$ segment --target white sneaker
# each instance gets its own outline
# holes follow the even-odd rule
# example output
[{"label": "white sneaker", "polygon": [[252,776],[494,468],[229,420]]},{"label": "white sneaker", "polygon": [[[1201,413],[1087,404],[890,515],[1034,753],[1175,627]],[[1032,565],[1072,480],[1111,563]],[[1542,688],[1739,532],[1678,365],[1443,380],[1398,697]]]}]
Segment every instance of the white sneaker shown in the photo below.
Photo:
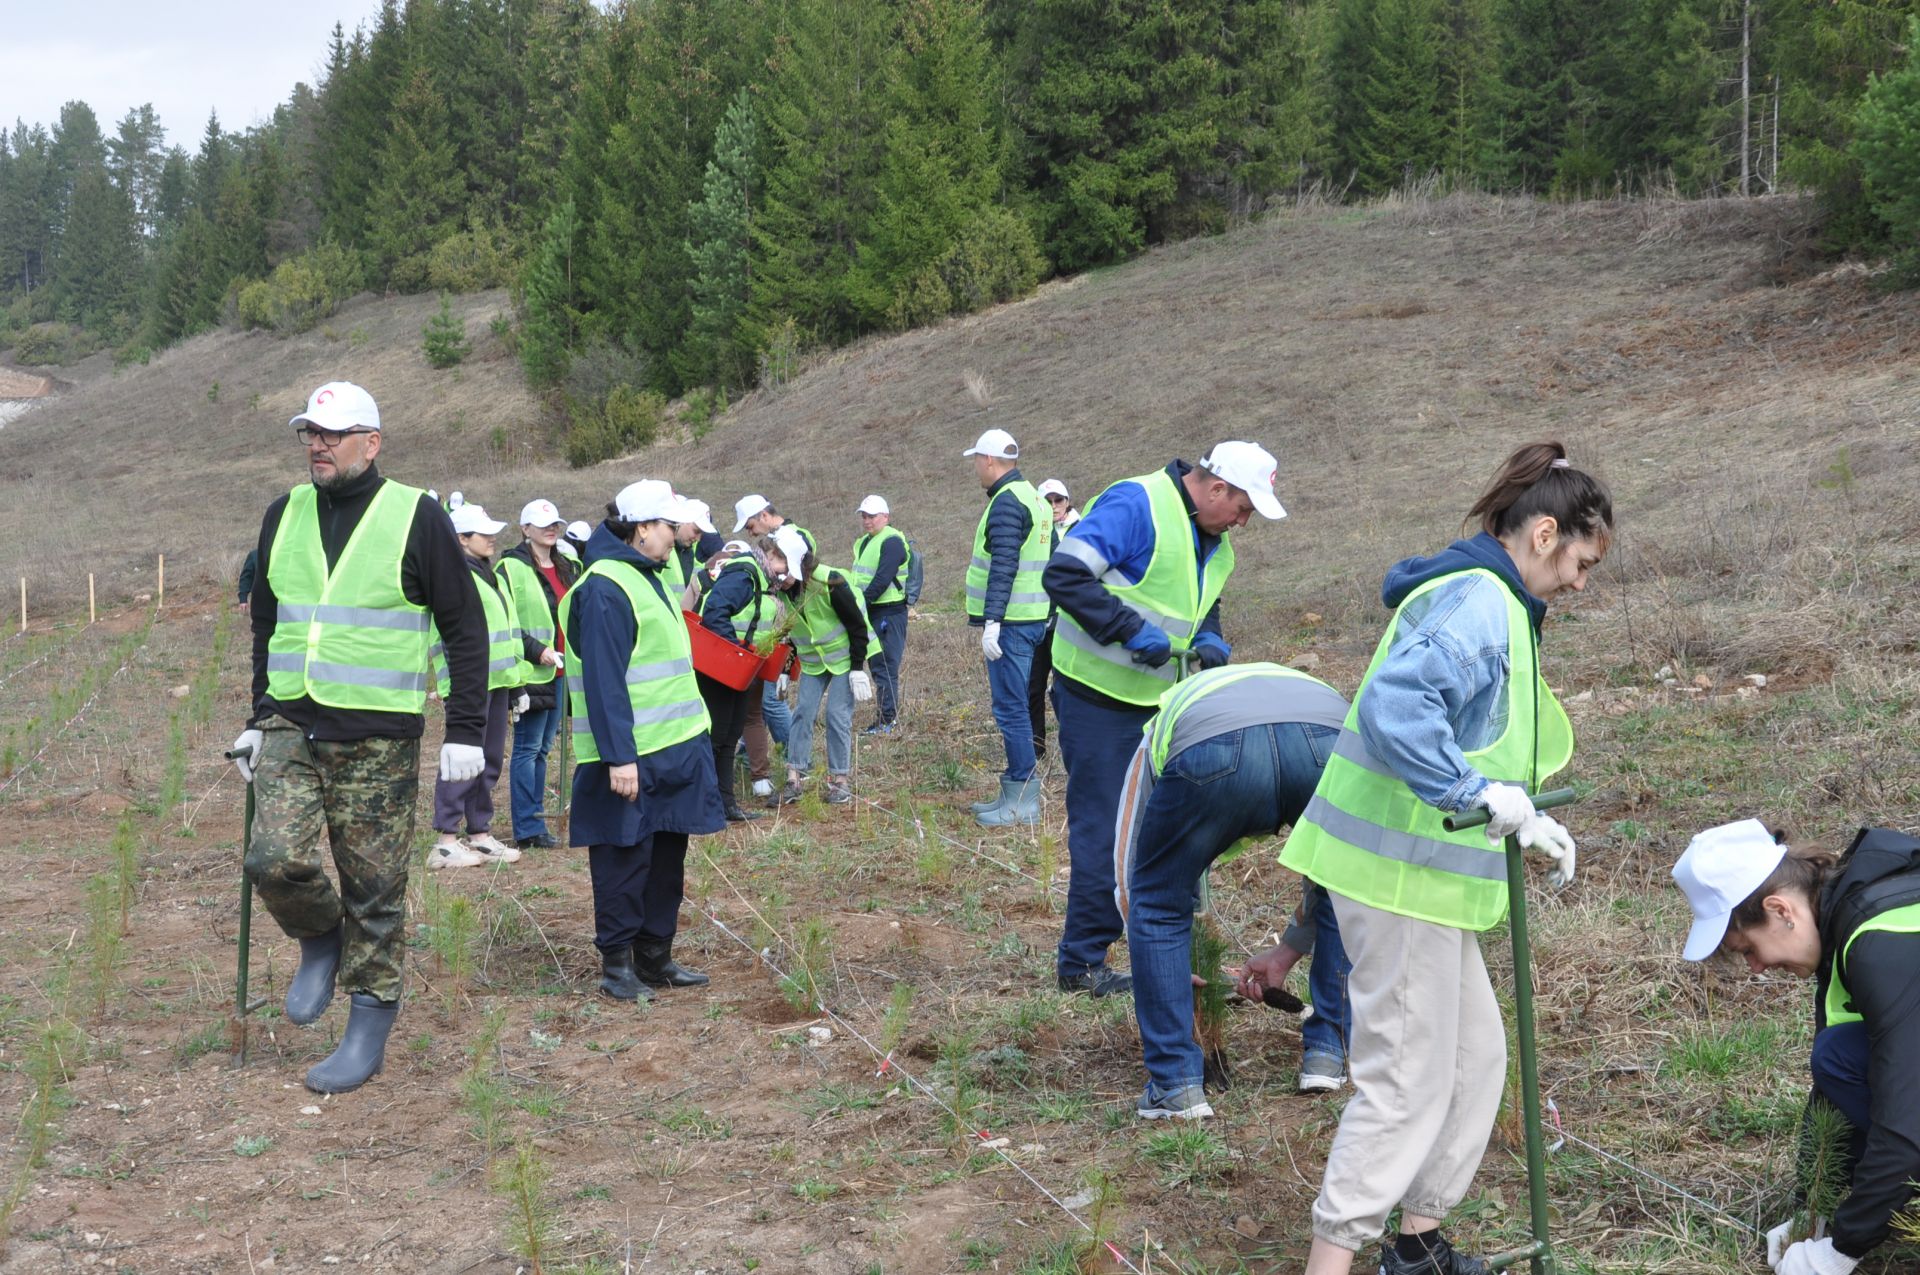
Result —
[{"label": "white sneaker", "polygon": [[477,866],[488,862],[488,857],[456,841],[452,842],[437,842],[429,854],[428,866],[435,869]]},{"label": "white sneaker", "polygon": [[505,863],[512,863],[521,859],[521,852],[516,848],[505,845],[487,833],[469,834],[467,844],[472,850],[480,853],[489,861]]},{"label": "white sneaker", "polygon": [[751,790],[754,797],[765,798],[772,796],[774,789],[770,779],[763,778],[753,781]]}]

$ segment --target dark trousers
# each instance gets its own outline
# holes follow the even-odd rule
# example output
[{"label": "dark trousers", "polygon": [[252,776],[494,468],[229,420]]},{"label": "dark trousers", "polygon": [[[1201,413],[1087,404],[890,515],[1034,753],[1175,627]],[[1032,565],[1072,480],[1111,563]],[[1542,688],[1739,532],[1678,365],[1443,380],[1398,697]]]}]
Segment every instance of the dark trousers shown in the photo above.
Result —
[{"label": "dark trousers", "polygon": [[484,760],[483,773],[471,779],[452,783],[435,779],[433,828],[439,833],[489,833],[494,809],[493,793],[505,762],[510,703],[520,693],[514,688],[500,688],[489,691],[487,716],[482,743]]},{"label": "dark trousers", "polygon": [[880,724],[890,724],[898,720],[901,671],[907,639],[908,610],[904,602],[871,607],[870,618],[880,644],[879,653],[868,652],[867,666],[872,678],[877,719]]},{"label": "dark trousers", "polygon": [[750,702],[758,699],[761,684],[756,680],[745,690],[735,690],[704,674],[697,674],[696,678],[710,718],[710,735],[717,781],[724,799],[735,792],[734,758],[747,721]]},{"label": "dark trousers", "polygon": [[1068,849],[1071,869],[1063,933],[1056,958],[1059,975],[1070,978],[1105,964],[1107,948],[1122,935],[1123,927],[1116,903],[1113,858],[1116,820],[1125,776],[1145,723],[1156,710],[1148,707],[1121,709],[1095,704],[1067,690],[1061,679],[1055,679],[1052,698],[1059,725],[1059,747],[1067,772]]},{"label": "dark trousers", "polygon": [[1034,749],[1036,757],[1044,757],[1046,749],[1046,714],[1049,682],[1052,674],[1051,646],[1054,626],[1050,623],[1045,634],[1033,653],[1029,677],[1028,707],[1032,725]]},{"label": "dark trousers", "polygon": [[1868,1086],[1868,1067],[1871,1049],[1870,1035],[1864,1022],[1851,1022],[1825,1028],[1816,1034],[1812,1046],[1810,1064],[1816,1089],[1832,1103],[1862,1135],[1872,1128],[1871,1092]]},{"label": "dark trousers", "polygon": [[677,918],[684,887],[684,864],[690,838],[684,833],[656,832],[638,846],[590,845],[589,860],[594,900],[596,945],[606,951],[629,945],[638,937],[671,940],[677,929]]}]

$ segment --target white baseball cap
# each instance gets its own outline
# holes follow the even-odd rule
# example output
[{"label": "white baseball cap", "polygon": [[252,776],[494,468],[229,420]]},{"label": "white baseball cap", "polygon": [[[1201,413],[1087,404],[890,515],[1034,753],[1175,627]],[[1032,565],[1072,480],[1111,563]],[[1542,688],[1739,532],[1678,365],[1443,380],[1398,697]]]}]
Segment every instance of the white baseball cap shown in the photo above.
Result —
[{"label": "white baseball cap", "polygon": [[707,502],[683,497],[683,501],[689,516],[681,520],[694,523],[704,533],[716,533],[717,529],[711,521],[711,510]]},{"label": "white baseball cap", "polygon": [[1069,490],[1061,480],[1050,478],[1042,482],[1036,492],[1043,498],[1056,495],[1064,499],[1069,498]]},{"label": "white baseball cap", "polygon": [[1247,493],[1257,511],[1270,520],[1286,518],[1286,512],[1274,494],[1273,483],[1277,473],[1277,463],[1272,455],[1257,444],[1243,441],[1228,441],[1217,444],[1200,462],[1200,468]]},{"label": "white baseball cap", "polygon": [[537,499],[528,503],[521,512],[518,523],[523,526],[530,525],[543,528],[564,522],[553,502],[546,499]]},{"label": "white baseball cap", "polygon": [[738,532],[744,528],[749,519],[772,507],[772,503],[763,495],[750,494],[737,501],[734,508],[736,519],[733,531]]},{"label": "white baseball cap", "polygon": [[973,446],[962,453],[963,457],[978,455],[1001,459],[1017,459],[1019,455],[1019,445],[1007,431],[998,428],[988,430],[981,434]]},{"label": "white baseball cap", "polygon": [[622,520],[635,523],[657,520],[676,522],[683,521],[685,513],[685,501],[674,493],[670,484],[664,480],[648,479],[635,482],[622,489],[615,497],[616,512]]},{"label": "white baseball cap", "polygon": [[584,543],[591,537],[592,529],[588,523],[582,520],[577,520],[567,524],[564,532],[565,538]]},{"label": "white baseball cap", "polygon": [[451,518],[455,531],[462,535],[475,533],[495,536],[506,524],[489,517],[483,506],[464,502],[460,507],[452,511]]},{"label": "white baseball cap", "polygon": [[1694,915],[1683,952],[1683,960],[1702,961],[1717,949],[1725,937],[1733,911],[1762,885],[1786,856],[1786,850],[1760,820],[1751,818],[1710,828],[1696,835],[1673,868],[1671,874],[1687,898]]},{"label": "white baseball cap", "polygon": [[456,490],[451,492],[448,498],[448,507],[450,512],[463,506],[465,500],[462,492]]},{"label": "white baseball cap", "polygon": [[884,498],[877,494],[868,494],[858,506],[858,513],[872,515],[885,515],[890,514],[890,506]]},{"label": "white baseball cap", "polygon": [[803,561],[808,551],[805,539],[796,528],[787,523],[773,532],[774,542],[787,562],[787,576],[796,581],[804,581]]},{"label": "white baseball cap", "polygon": [[380,432],[381,424],[377,405],[369,392],[356,384],[340,381],[325,383],[313,391],[308,400],[306,410],[289,421],[290,426],[299,427],[303,422],[320,429],[338,432],[357,428]]}]

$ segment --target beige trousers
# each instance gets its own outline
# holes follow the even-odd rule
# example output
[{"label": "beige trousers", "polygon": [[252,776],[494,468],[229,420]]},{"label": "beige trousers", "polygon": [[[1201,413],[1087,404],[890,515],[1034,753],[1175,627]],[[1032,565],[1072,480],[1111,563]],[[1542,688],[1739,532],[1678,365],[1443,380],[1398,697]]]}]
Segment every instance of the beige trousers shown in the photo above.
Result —
[{"label": "beige trousers", "polygon": [[1378,910],[1335,893],[1331,897],[1351,966],[1349,985],[1352,1021],[1349,1061],[1355,1092],[1343,1114],[1311,1216],[1314,1236],[1356,1252],[1381,1235],[1391,1209],[1442,1219],[1466,1194],[1491,1134],[1505,1080],[1506,1054],[1504,1026],[1475,933]]}]

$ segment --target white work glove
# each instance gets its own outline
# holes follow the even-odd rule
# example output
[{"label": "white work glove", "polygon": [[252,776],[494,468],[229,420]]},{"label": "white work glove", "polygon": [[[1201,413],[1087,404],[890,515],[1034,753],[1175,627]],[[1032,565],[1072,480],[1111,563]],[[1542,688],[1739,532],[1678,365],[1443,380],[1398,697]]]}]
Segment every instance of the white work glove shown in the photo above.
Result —
[{"label": "white work glove", "polygon": [[1476,799],[1475,804],[1487,808],[1491,814],[1486,829],[1487,839],[1496,845],[1519,830],[1536,813],[1529,795],[1524,789],[1516,785],[1493,782],[1487,785]]},{"label": "white work glove", "polygon": [[1550,874],[1550,882],[1557,888],[1563,888],[1571,882],[1575,874],[1576,858],[1576,845],[1569,832],[1561,823],[1547,815],[1536,811],[1522,825],[1515,835],[1523,847],[1540,851],[1553,860],[1556,865]]},{"label": "white work glove", "polygon": [[784,697],[788,690],[790,683],[790,676],[784,672],[778,675],[776,683],[776,695],[780,697]]},{"label": "white work glove", "polygon": [[1802,1240],[1788,1249],[1774,1269],[1777,1275],[1851,1275],[1860,1260],[1837,1252],[1831,1238]]},{"label": "white work glove", "polygon": [[985,622],[982,633],[981,646],[986,659],[990,661],[1001,659],[1003,654],[999,639],[1001,622]]},{"label": "white work glove", "polygon": [[512,707],[514,715],[525,715],[530,709],[530,696],[528,692],[522,691],[517,695]]},{"label": "white work glove", "polygon": [[472,779],[480,775],[486,763],[482,747],[448,742],[441,746],[438,777],[443,781],[453,783]]},{"label": "white work glove", "polygon": [[854,700],[858,703],[868,702],[872,699],[873,691],[870,675],[862,670],[856,670],[849,673],[849,682]]},{"label": "white work glove", "polygon": [[1767,1260],[1770,1268],[1776,1269],[1789,1246],[1791,1233],[1794,1226],[1794,1219],[1790,1218],[1767,1232]]},{"label": "white work glove", "polygon": [[232,751],[246,750],[246,756],[235,759],[236,768],[247,783],[252,781],[263,743],[263,734],[259,729],[249,728],[241,733],[232,746]]}]

